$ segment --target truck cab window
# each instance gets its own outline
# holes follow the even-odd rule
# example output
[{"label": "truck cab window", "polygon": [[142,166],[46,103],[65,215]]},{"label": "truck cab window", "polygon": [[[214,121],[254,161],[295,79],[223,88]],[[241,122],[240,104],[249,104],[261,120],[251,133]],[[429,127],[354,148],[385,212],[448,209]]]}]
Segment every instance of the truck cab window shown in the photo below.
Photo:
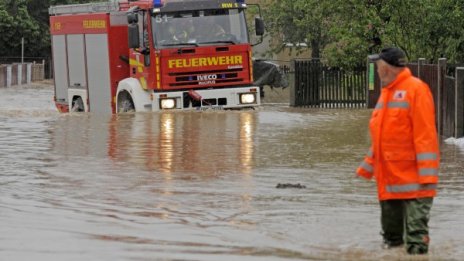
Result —
[{"label": "truck cab window", "polygon": [[186,11],[156,14],[152,16],[153,36],[155,43],[155,47],[160,49],[167,48],[178,45],[195,45],[197,46],[218,43],[224,43],[237,44],[248,43],[248,37],[244,14],[243,10],[237,9],[220,9],[216,10]]}]

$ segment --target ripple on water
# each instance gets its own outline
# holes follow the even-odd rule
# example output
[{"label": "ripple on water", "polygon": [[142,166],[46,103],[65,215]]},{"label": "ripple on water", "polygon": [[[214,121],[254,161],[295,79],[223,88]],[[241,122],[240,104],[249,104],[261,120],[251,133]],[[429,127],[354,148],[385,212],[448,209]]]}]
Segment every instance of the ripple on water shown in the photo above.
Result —
[{"label": "ripple on water", "polygon": [[[380,250],[380,232],[379,211],[374,183],[354,178],[354,170],[366,152],[369,141],[367,126],[370,110],[310,110],[275,107],[264,107],[256,111],[156,113],[117,115],[69,114],[59,115],[49,107],[52,89],[20,88],[13,90],[0,90],[0,222],[9,226],[0,226],[0,251],[3,257],[13,260],[42,259],[183,260],[411,260],[401,249],[390,251]],[[443,145],[440,189],[432,210],[431,227],[432,243],[430,260],[459,260],[464,254],[461,249],[463,229],[462,154],[452,145]],[[304,189],[276,189],[278,183],[301,183]],[[35,99],[28,104],[19,98],[25,95]]]}]

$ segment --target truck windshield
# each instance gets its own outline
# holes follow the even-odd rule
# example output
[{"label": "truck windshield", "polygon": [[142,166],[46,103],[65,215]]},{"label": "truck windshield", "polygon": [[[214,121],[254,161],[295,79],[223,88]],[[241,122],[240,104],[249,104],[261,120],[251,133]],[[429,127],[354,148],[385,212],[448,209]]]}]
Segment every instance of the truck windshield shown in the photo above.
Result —
[{"label": "truck windshield", "polygon": [[201,10],[154,14],[152,18],[153,34],[156,48],[160,49],[185,45],[199,46],[219,43],[228,44],[233,44],[248,43],[248,37],[244,13],[242,9],[220,9],[216,10]]}]

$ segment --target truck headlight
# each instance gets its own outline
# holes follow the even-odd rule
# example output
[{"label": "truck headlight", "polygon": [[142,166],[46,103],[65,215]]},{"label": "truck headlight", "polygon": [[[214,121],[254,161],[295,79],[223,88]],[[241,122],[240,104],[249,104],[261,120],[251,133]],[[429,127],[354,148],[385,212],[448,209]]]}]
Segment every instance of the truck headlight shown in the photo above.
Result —
[{"label": "truck headlight", "polygon": [[240,103],[243,104],[251,104],[256,103],[256,93],[243,93],[241,94],[240,95]]},{"label": "truck headlight", "polygon": [[176,107],[176,99],[174,98],[165,98],[160,100],[160,105],[161,109],[172,109]]}]

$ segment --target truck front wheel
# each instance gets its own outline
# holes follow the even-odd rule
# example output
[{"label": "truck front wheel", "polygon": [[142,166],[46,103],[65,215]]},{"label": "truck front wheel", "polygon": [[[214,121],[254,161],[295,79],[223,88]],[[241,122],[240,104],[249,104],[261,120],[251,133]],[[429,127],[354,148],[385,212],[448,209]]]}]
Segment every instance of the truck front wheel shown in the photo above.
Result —
[{"label": "truck front wheel", "polygon": [[122,91],[118,96],[118,113],[131,112],[135,112],[135,108],[134,103],[132,99],[130,94],[126,91]]}]

